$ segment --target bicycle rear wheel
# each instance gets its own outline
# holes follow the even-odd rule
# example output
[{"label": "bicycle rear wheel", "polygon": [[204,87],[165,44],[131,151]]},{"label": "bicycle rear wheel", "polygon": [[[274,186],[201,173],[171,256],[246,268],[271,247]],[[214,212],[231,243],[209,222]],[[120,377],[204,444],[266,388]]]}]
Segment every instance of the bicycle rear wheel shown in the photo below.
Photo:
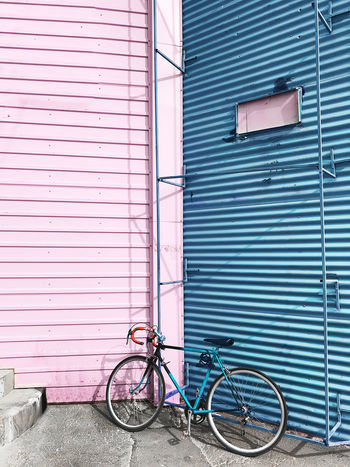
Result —
[{"label": "bicycle rear wheel", "polygon": [[285,432],[287,420],[287,409],[284,397],[277,385],[267,376],[259,371],[248,368],[229,369],[225,376],[221,375],[214,381],[208,393],[207,404],[208,410],[213,410],[208,416],[209,425],[217,439],[229,450],[237,454],[248,456],[255,456],[263,454],[273,448],[279,441]]},{"label": "bicycle rear wheel", "polygon": [[165,393],[165,385],[163,376],[157,366],[148,358],[141,356],[133,356],[125,359],[117,365],[111,374],[107,385],[106,394],[106,399],[109,412],[113,420],[117,425],[125,430],[133,432],[142,430],[151,425],[155,420],[159,414],[164,403]]}]

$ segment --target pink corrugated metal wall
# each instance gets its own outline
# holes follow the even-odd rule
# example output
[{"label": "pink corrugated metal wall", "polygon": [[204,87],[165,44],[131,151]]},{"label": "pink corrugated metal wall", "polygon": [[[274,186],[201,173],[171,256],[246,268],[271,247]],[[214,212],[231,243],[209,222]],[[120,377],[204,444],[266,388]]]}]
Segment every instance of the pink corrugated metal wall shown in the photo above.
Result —
[{"label": "pink corrugated metal wall", "polygon": [[16,386],[46,386],[49,401],[86,401],[104,397],[104,384],[112,367],[127,352],[137,352],[139,348],[125,348],[125,336],[130,323],[152,319],[150,268],[150,224],[151,163],[149,143],[150,33],[147,0],[104,0],[18,1],[0,3],[1,42],[0,83],[1,190],[0,211],[1,218],[0,247],[1,272],[0,281],[0,366],[16,368]]}]

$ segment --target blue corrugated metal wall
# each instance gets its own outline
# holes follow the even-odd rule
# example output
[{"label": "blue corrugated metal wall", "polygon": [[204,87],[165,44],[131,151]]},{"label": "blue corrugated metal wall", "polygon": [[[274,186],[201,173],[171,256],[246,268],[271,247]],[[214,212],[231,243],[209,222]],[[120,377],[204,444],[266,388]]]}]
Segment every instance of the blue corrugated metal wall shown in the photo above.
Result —
[{"label": "blue corrugated metal wall", "polygon": [[[183,0],[183,33],[186,56],[198,58],[188,62],[184,82],[184,160],[188,174],[184,196],[184,255],[188,260],[189,280],[185,285],[185,341],[187,345],[200,345],[203,338],[209,336],[234,336],[236,342],[233,348],[222,353],[230,366],[249,365],[261,369],[277,381],[285,394],[289,408],[289,427],[320,436],[325,436],[325,411],[321,240],[319,195],[314,11],[311,2],[299,0],[266,2],[249,0]],[[320,22],[322,119],[325,168],[330,169],[330,150],[334,148],[337,178],[325,177],[327,272],[335,274],[340,284],[341,310],[336,309],[334,285],[328,287],[331,426],[336,422],[336,393],[341,394],[343,404],[350,400],[350,134],[350,2],[337,0],[333,4],[333,31],[330,35]],[[245,137],[235,136],[235,104],[292,88],[303,86],[302,124],[292,127],[264,131]],[[343,414],[343,424],[332,440],[350,439],[350,414]],[[200,369],[191,364],[191,384],[200,386]],[[329,1],[321,1],[320,6],[327,16]],[[188,353],[185,360],[193,365],[197,359]],[[272,168],[267,171],[247,171],[267,166]],[[299,167],[281,170],[282,166],[291,164]]]}]

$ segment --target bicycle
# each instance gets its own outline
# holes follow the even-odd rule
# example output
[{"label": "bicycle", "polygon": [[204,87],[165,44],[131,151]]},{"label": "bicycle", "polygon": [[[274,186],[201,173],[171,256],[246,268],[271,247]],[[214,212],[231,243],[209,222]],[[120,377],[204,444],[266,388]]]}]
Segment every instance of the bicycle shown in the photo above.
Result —
[{"label": "bicycle", "polygon": [[[286,430],[287,418],[287,408],[284,396],[276,383],[262,372],[251,368],[239,368],[229,369],[225,367],[218,349],[232,346],[235,341],[231,338],[208,338],[203,341],[214,346],[202,349],[164,345],[165,336],[158,332],[156,326],[151,327],[140,322],[129,329],[127,339],[141,345],[145,344],[135,338],[135,333],[142,330],[147,332],[146,342],[148,351],[147,356],[138,355],[127,357],[118,364],[112,372],[107,384],[106,399],[109,412],[116,425],[125,430],[133,432],[140,431],[151,425],[158,417],[164,404],[184,409],[187,416],[188,434],[191,434],[191,423],[200,424],[207,418],[212,432],[220,443],[228,450],[244,456],[255,456],[263,454],[272,449],[280,440]],[[167,349],[179,350],[200,353],[199,365],[207,370],[201,386],[196,392],[196,399],[190,402],[184,393],[186,386],[180,387],[161,355],[161,351]],[[220,374],[212,383],[207,393],[206,401],[204,401],[204,391],[212,371],[217,364]],[[176,389],[166,394],[162,368],[165,369]],[[179,393],[185,404],[177,404],[166,400]]]}]

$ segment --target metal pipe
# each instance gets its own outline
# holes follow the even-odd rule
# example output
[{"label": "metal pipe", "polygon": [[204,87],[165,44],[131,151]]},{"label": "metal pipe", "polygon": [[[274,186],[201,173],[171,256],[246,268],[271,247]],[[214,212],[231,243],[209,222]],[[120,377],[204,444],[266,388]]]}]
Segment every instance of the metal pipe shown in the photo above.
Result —
[{"label": "metal pipe", "polygon": [[331,168],[333,172],[335,177],[336,177],[336,172],[335,159],[334,150],[332,147],[331,151],[330,156],[331,163],[330,161],[331,165]]},{"label": "metal pipe", "polygon": [[315,169],[319,168],[317,164],[299,164],[297,165],[283,165],[285,166],[274,165],[255,167],[249,169],[239,170],[235,170],[218,172],[218,171],[207,173],[194,173],[188,174],[184,177],[190,178],[188,177],[204,176],[202,177],[208,176],[207,177],[220,175],[241,174],[258,172],[288,170],[303,170],[306,168]]},{"label": "metal pipe", "polygon": [[165,179],[169,179],[184,178],[184,179],[194,177],[209,177],[214,176],[212,177],[217,177],[217,175],[229,175],[250,173],[259,172],[269,171],[292,170],[303,170],[306,168],[315,169],[319,168],[317,164],[301,164],[297,165],[283,165],[285,166],[274,165],[255,167],[248,169],[241,170],[219,171],[215,171],[215,174],[212,170],[210,173],[203,173],[193,172],[189,174],[185,174],[181,176],[174,176],[160,177],[162,182],[164,178]]},{"label": "metal pipe", "polygon": [[186,176],[184,175],[174,175],[170,176],[166,176],[160,177],[160,181],[165,181],[163,180],[172,179],[183,178]]},{"label": "metal pipe", "polygon": [[[246,173],[259,172],[269,171],[292,170],[303,170],[308,168],[313,169],[318,169],[320,165],[316,164],[299,164],[295,165],[279,165],[259,166],[248,169],[240,170],[235,170],[218,172],[202,173],[195,172],[188,174],[183,175],[184,179],[194,177],[201,177],[199,176],[207,177],[221,175],[242,174]],[[335,164],[350,163],[350,158],[340,159],[335,161],[333,156],[333,163]],[[165,178],[180,178],[180,176],[171,176]]]},{"label": "metal pipe", "polygon": [[[320,10],[319,9],[318,12],[319,16],[326,27],[329,33],[330,32],[331,34],[332,30],[332,25],[329,25],[327,21]],[[318,7],[316,8],[318,9]]]},{"label": "metal pipe", "polygon": [[335,446],[350,445],[350,440],[346,440],[348,441],[341,441],[333,442],[329,442],[328,446]]},{"label": "metal pipe", "polygon": [[323,291],[323,318],[324,362],[324,374],[325,396],[325,444],[329,445],[329,373],[328,350],[328,317],[327,296],[326,265],[325,229],[324,197],[323,174],[323,159],[322,136],[322,125],[320,75],[320,48],[319,25],[319,0],[315,0],[314,11],[315,30],[316,74],[317,104],[318,141],[319,176],[320,211],[321,243],[322,269],[322,277],[323,281],[322,285]]},{"label": "metal pipe", "polygon": [[163,176],[158,179],[161,181],[165,181],[163,180],[171,179],[184,178],[184,175],[178,175],[180,176],[175,175],[173,176]]},{"label": "metal pipe", "polygon": [[295,439],[311,443],[320,445],[324,445],[324,443],[321,439],[320,441],[306,437],[301,436],[290,433],[285,433],[284,436],[294,439]]},{"label": "metal pipe", "polygon": [[[159,49],[155,48],[155,52],[162,56],[162,57],[170,63],[182,73],[184,73],[184,68],[183,68],[178,65],[166,55],[162,52]],[[184,62],[184,57],[183,59],[183,64]]]},{"label": "metal pipe", "polygon": [[[319,168],[319,164],[299,164],[295,165],[271,165],[267,166],[255,167],[249,169],[224,171],[220,172],[215,171],[215,174],[212,170],[210,173],[202,173],[194,172],[187,174],[162,177],[160,177],[160,181],[164,182],[165,180],[172,179],[182,178],[186,181],[186,178],[205,177],[217,177],[217,175],[230,175],[260,172],[291,170],[317,169]],[[334,161],[334,164],[349,163],[350,159],[347,158]],[[330,173],[330,175],[334,175]],[[326,169],[323,170],[326,171]]]},{"label": "metal pipe", "polygon": [[170,281],[164,282],[160,282],[160,285],[166,285],[175,284],[184,283],[184,280],[177,280],[175,281]]},{"label": "metal pipe", "polygon": [[189,379],[190,365],[188,361],[186,364],[185,379],[185,384],[189,386]]},{"label": "metal pipe", "polygon": [[154,122],[155,130],[154,134],[155,142],[155,156],[156,178],[156,210],[157,238],[156,242],[157,268],[157,319],[158,331],[161,332],[161,317],[160,294],[160,213],[159,190],[159,149],[158,126],[158,98],[157,53],[157,4],[157,0],[153,0],[153,27],[154,71]]},{"label": "metal pipe", "polygon": [[340,303],[340,293],[339,280],[335,281],[335,285],[336,301],[336,307],[337,311],[339,311],[341,310]]},{"label": "metal pipe", "polygon": [[160,285],[166,285],[173,284],[186,283],[188,279],[187,274],[187,258],[184,258],[183,261],[183,278],[182,280],[168,281],[164,282],[160,282]]},{"label": "metal pipe", "polygon": [[334,178],[336,178],[336,175],[333,173],[332,173],[324,168],[323,169],[322,168],[323,172],[329,175]]},{"label": "metal pipe", "polygon": [[184,185],[182,184],[177,183],[173,182],[171,182],[167,180],[161,178],[160,177],[159,182],[166,183],[170,185],[176,186],[177,187],[184,188]]},{"label": "metal pipe", "polygon": [[188,262],[187,258],[184,258],[183,261],[183,283],[185,284],[188,280]]},{"label": "metal pipe", "polygon": [[340,396],[338,392],[337,397],[337,412],[338,418],[337,422],[333,428],[331,430],[329,434],[329,440],[332,436],[338,429],[341,426],[342,420],[340,405]]}]

